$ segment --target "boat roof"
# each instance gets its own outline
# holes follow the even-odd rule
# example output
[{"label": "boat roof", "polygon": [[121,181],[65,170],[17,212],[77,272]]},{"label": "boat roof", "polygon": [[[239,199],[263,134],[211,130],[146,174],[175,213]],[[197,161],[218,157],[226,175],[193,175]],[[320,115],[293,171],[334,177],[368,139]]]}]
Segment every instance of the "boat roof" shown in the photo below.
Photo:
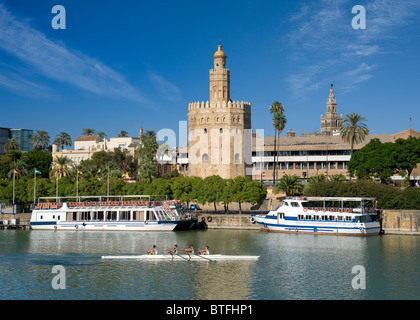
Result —
[{"label": "boat roof", "polygon": [[306,201],[353,201],[357,202],[366,201],[374,201],[377,199],[373,197],[317,197],[309,196],[307,197],[289,197],[284,200]]}]

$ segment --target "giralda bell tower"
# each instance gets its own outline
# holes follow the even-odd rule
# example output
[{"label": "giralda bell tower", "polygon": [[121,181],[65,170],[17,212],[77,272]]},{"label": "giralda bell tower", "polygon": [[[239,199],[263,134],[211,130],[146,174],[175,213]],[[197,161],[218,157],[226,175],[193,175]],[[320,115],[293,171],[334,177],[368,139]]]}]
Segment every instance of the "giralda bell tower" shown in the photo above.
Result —
[{"label": "giralda bell tower", "polygon": [[194,102],[189,104],[188,109],[189,130],[188,141],[189,176],[206,177],[212,175],[218,175],[226,179],[247,175],[247,168],[252,167],[251,158],[251,105],[247,102],[231,101],[230,96],[230,70],[226,68],[227,55],[222,51],[222,47],[219,43],[218,49],[213,56],[214,68],[210,70],[209,77],[210,101]]}]

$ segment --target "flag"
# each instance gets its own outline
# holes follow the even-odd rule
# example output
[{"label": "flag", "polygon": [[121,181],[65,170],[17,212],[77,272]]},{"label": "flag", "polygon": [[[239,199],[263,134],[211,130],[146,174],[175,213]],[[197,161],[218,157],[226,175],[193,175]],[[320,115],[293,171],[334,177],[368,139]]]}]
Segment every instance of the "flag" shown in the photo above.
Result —
[{"label": "flag", "polygon": [[77,169],[79,170],[77,170],[79,174],[83,174],[81,170]]},{"label": "flag", "polygon": [[35,169],[35,174],[41,174],[41,172]]},{"label": "flag", "polygon": [[14,170],[14,174],[18,174],[17,170],[15,168]]},{"label": "flag", "polygon": [[62,174],[62,171],[59,169],[57,169],[57,174]]}]

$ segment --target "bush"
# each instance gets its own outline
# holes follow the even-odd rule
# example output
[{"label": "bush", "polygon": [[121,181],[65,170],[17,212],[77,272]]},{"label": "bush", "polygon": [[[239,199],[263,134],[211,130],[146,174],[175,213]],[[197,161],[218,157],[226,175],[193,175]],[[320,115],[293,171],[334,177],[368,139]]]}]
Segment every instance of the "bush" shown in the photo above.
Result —
[{"label": "bush", "polygon": [[420,189],[412,187],[404,190],[389,185],[381,184],[374,182],[360,180],[356,182],[348,182],[326,181],[306,186],[304,191],[304,195],[309,196],[334,197],[373,197],[377,199],[378,203],[378,208],[383,209],[413,209],[420,210]]}]

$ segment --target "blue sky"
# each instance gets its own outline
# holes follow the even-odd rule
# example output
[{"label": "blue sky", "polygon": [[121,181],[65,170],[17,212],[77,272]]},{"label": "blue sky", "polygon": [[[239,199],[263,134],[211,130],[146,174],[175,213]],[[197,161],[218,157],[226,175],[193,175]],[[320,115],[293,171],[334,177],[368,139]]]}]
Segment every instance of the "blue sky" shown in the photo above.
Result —
[{"label": "blue sky", "polygon": [[[268,107],[276,99],[284,104],[287,121],[285,132],[292,129],[298,133],[320,130],[320,113],[325,113],[330,84],[333,83],[339,111],[345,114],[357,112],[366,117],[371,133],[394,133],[407,129],[411,118],[411,127],[420,132],[420,2],[416,0],[399,1],[383,0],[358,1],[342,0],[298,1],[148,1],[44,0],[38,1],[0,0],[0,127],[48,130],[52,141],[60,131],[68,132],[75,140],[84,128],[93,128],[111,137],[125,129],[130,136],[137,136],[141,124],[145,130],[173,129],[178,134],[178,121],[187,121],[188,102],[209,100],[208,74],[213,65],[212,56],[221,40],[224,52],[228,55],[227,66],[231,71],[231,100],[248,101],[252,104],[252,129],[265,129],[266,135],[273,135]],[[66,8],[66,30],[56,30],[51,27],[52,7],[59,4]],[[356,3],[366,8],[366,29],[354,30],[351,25],[353,17],[351,10]]]}]

